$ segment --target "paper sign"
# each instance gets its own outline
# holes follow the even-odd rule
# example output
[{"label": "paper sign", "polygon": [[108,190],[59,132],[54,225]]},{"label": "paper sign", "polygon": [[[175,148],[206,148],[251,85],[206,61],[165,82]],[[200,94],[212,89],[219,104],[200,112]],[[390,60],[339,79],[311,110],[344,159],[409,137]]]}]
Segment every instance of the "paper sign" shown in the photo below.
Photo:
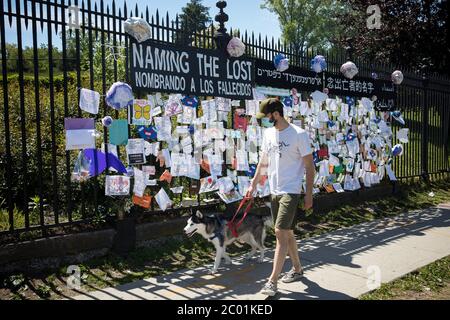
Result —
[{"label": "paper sign", "polygon": [[66,150],[95,149],[95,128],[94,119],[73,119],[65,118],[66,142]]},{"label": "paper sign", "polygon": [[171,95],[165,107],[165,116],[170,117],[179,114],[183,112],[183,107],[180,100],[177,96],[173,95]]},{"label": "paper sign", "polygon": [[137,205],[146,209],[149,209],[151,204],[152,197],[148,195],[142,196],[144,197],[139,197],[135,195],[133,195],[132,202],[133,200],[133,204]]},{"label": "paper sign", "polygon": [[126,145],[128,141],[128,124],[127,120],[121,119],[117,119],[119,120],[114,120],[109,129],[110,143],[114,145]]},{"label": "paper sign", "polygon": [[233,190],[227,193],[223,193],[219,192],[217,193],[221,199],[223,201],[227,204],[228,204],[239,201],[243,199],[242,195],[237,191],[235,190]]},{"label": "paper sign", "polygon": [[100,94],[98,92],[83,88],[80,92],[80,100],[79,105],[81,110],[85,111],[92,114],[98,114],[100,98]]},{"label": "paper sign", "polygon": [[136,168],[134,168],[134,183],[133,192],[136,196],[141,197],[143,197],[145,191],[146,185],[143,171],[140,170]]},{"label": "paper sign", "polygon": [[162,211],[166,211],[169,207],[171,207],[173,203],[172,202],[167,194],[163,188],[161,188],[161,189],[155,197],[156,201],[157,201],[158,205]]},{"label": "paper sign", "polygon": [[246,114],[251,116],[255,116],[259,109],[259,101],[257,100],[247,100],[245,101],[246,107]]},{"label": "paper sign", "polygon": [[169,141],[171,138],[171,133],[172,127],[170,117],[157,117],[155,118],[154,118],[156,130],[157,130],[157,135],[158,141]]},{"label": "paper sign", "polygon": [[146,126],[150,125],[152,121],[151,112],[152,107],[149,100],[137,99],[133,101],[133,105],[128,107],[128,113],[129,123],[133,125],[139,125]]},{"label": "paper sign", "polygon": [[408,143],[409,141],[408,137],[409,133],[409,129],[407,128],[402,128],[404,129],[401,129],[397,132],[396,136],[399,141],[403,143]]},{"label": "paper sign", "polygon": [[239,176],[237,177],[238,183],[238,188],[239,192],[243,195],[246,194],[248,189],[249,189],[250,185],[250,178],[247,176]]},{"label": "paper sign", "polygon": [[181,194],[183,190],[183,186],[178,186],[180,187],[176,187],[169,189],[175,194]]},{"label": "paper sign", "polygon": [[231,111],[231,99],[224,98],[218,97],[214,100],[216,100],[217,110],[221,111],[225,111],[227,112]]},{"label": "paper sign", "polygon": [[219,188],[217,181],[213,176],[208,176],[210,177],[207,177],[200,179],[200,189],[199,193],[205,193],[215,191],[217,191]]},{"label": "paper sign", "polygon": [[222,193],[227,193],[234,189],[234,185],[232,179],[229,177],[224,177],[217,180],[217,183],[219,187],[219,192]]},{"label": "paper sign", "polygon": [[125,196],[129,195],[130,191],[130,177],[124,176],[106,176],[105,185],[105,195],[110,196]]},{"label": "paper sign", "polygon": [[344,190],[341,185],[340,183],[333,183],[333,187],[336,192],[340,193],[344,192]]},{"label": "paper sign", "polygon": [[126,148],[128,160],[128,164],[131,165],[143,164],[146,162],[145,159],[145,149],[144,140],[142,139],[129,139]]},{"label": "paper sign", "polygon": [[237,130],[242,130],[245,132],[247,129],[248,122],[245,115],[245,110],[243,109],[237,109],[235,110],[234,119],[234,129]]},{"label": "paper sign", "polygon": [[161,106],[157,106],[153,108],[152,107],[151,113],[151,117],[153,117],[161,114],[162,113],[162,109]]},{"label": "paper sign", "polygon": [[319,91],[316,91],[312,93],[311,96],[314,102],[315,102],[320,105],[328,98],[328,95],[324,93]]}]

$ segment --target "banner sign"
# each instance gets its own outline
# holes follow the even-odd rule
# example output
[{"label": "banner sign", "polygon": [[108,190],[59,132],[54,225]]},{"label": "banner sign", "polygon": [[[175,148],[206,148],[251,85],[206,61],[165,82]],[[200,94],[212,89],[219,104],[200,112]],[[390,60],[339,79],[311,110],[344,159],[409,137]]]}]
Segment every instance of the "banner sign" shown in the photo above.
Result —
[{"label": "banner sign", "polygon": [[284,72],[278,72],[271,61],[246,58],[230,58],[224,53],[219,51],[162,43],[150,40],[140,43],[131,38],[130,56],[131,60],[131,78],[133,90],[139,93],[159,92],[176,93],[199,96],[211,96],[229,98],[238,100],[253,99],[252,87],[260,86],[284,89],[290,89],[295,88],[299,91],[311,92],[327,88],[330,95],[358,97],[371,97],[375,95],[381,101],[391,104],[395,102],[396,93],[394,84],[390,81],[359,77],[348,79],[339,74],[324,73],[320,74],[293,66]]},{"label": "banner sign", "polygon": [[276,88],[289,89],[295,88],[300,91],[310,91],[323,90],[323,82],[322,75],[317,75],[316,73],[292,66],[290,66],[288,70],[284,72],[280,72],[276,70],[272,62],[258,59],[255,60],[256,70],[256,84],[259,86],[263,86]]},{"label": "banner sign", "polygon": [[396,96],[394,84],[390,81],[370,79],[372,78],[355,77],[351,80],[339,75],[328,73],[320,74],[294,66],[290,66],[288,70],[284,72],[277,72],[272,62],[258,59],[255,60],[256,76],[256,84],[259,86],[287,89],[296,88],[299,92],[303,91],[312,92],[317,90],[321,91],[326,87],[330,95],[360,97],[372,97],[374,94],[379,99],[393,101]]},{"label": "banner sign", "polygon": [[131,65],[131,78],[133,90],[140,92],[159,92],[176,93],[199,96],[211,96],[235,99],[253,99],[252,89],[255,85],[254,73],[255,73],[254,63],[252,59],[241,58],[237,59],[228,57],[220,51],[178,46],[156,42],[151,40],[141,43],[132,40],[130,49]]},{"label": "banner sign", "polygon": [[326,73],[325,76],[325,88],[329,89],[329,94],[340,96],[363,97],[371,97],[375,95],[379,99],[386,100],[395,99],[395,86],[392,81],[388,81],[369,78],[357,77],[350,80],[342,76]]}]

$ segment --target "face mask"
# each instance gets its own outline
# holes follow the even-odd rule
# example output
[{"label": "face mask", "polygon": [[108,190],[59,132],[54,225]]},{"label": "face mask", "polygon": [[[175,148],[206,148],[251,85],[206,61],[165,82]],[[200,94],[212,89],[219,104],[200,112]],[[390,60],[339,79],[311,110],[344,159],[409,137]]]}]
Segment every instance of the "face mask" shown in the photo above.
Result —
[{"label": "face mask", "polygon": [[266,117],[267,118],[262,118],[262,126],[266,128],[269,128],[274,126],[274,125],[273,121],[272,123],[270,119]]},{"label": "face mask", "polygon": [[274,119],[273,114],[271,118],[268,118],[270,123],[274,125],[272,126],[276,126],[277,122],[278,121]]}]

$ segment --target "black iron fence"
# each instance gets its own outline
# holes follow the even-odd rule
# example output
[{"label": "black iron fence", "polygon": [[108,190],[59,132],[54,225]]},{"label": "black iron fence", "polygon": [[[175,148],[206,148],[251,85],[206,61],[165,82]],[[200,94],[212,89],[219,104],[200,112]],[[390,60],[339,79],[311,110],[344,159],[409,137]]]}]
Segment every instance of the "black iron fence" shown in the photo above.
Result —
[{"label": "black iron fence", "polygon": [[[186,30],[182,30],[178,18],[171,19],[168,14],[150,16],[148,8],[128,8],[125,0],[123,6],[102,1],[80,0],[47,1],[43,0],[0,0],[1,88],[0,169],[1,173],[0,234],[6,236],[19,235],[26,231],[35,231],[42,235],[50,235],[53,228],[73,227],[80,223],[102,221],[110,216],[107,200],[102,195],[103,182],[96,178],[82,185],[71,182],[71,176],[75,155],[64,149],[64,117],[81,117],[82,113],[78,105],[81,88],[89,88],[105,95],[111,84],[117,81],[129,82],[128,38],[124,32],[122,22],[133,15],[145,18],[150,24],[154,40],[165,42],[181,41],[197,48],[214,48],[214,26],[188,36]],[[449,79],[436,75],[420,75],[402,67],[406,79],[397,92],[397,107],[401,109],[410,133],[410,143],[405,146],[405,157],[395,158],[394,167],[400,180],[417,177],[427,178],[437,175],[447,175],[450,169],[448,152],[450,88]],[[273,39],[237,30],[229,30],[230,34],[238,35],[246,45],[246,52],[249,56],[271,61],[276,52],[286,54],[292,65],[308,69],[310,60],[317,54],[324,54],[312,48],[304,54],[298,54],[293,46]],[[400,66],[374,64],[354,58],[362,76],[369,77],[375,71],[381,79],[389,79],[391,72]],[[340,67],[346,60],[346,51],[333,50],[325,54],[330,72],[338,73]],[[109,108],[101,101],[99,119],[108,115],[119,117],[124,115]],[[199,195],[195,193],[181,197],[192,196],[195,206],[207,205]],[[190,181],[180,181],[183,185],[190,186]],[[104,141],[108,141],[108,134],[104,132]],[[79,15],[79,27],[74,18]],[[151,213],[158,214],[153,205]]]}]

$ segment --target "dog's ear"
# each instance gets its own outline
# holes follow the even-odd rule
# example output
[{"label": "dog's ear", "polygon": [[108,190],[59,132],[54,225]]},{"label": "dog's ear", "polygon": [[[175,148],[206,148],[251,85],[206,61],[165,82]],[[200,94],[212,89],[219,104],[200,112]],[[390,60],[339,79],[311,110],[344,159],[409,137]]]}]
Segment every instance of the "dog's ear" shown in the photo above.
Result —
[{"label": "dog's ear", "polygon": [[196,216],[200,219],[202,219],[203,218],[203,214],[198,210],[197,209]]}]

